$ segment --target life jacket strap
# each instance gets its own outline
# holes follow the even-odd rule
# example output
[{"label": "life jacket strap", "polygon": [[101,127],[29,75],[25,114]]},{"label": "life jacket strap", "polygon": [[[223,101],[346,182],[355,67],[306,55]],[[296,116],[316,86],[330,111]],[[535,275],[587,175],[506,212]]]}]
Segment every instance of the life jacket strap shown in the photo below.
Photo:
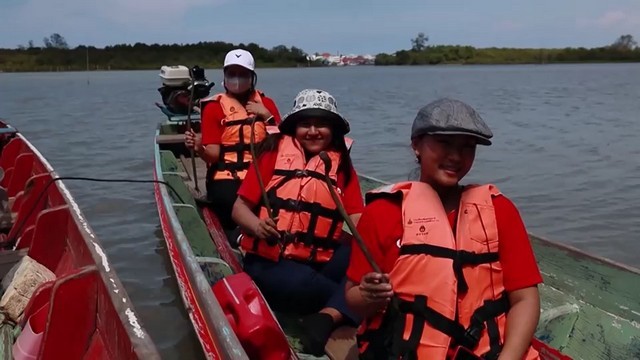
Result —
[{"label": "life jacket strap", "polygon": [[[325,175],[322,173],[310,170],[291,170],[277,169],[274,171],[274,175],[280,176],[284,177],[282,182],[277,185],[281,186],[286,182],[294,178],[303,178],[310,177],[314,178],[318,180],[325,181]],[[331,182],[333,186],[337,186],[336,181],[331,178]]]},{"label": "life jacket strap", "polygon": [[[250,118],[246,118],[248,119],[236,120],[228,121],[223,124],[224,127],[236,126],[241,125],[239,126],[246,125],[251,125],[252,119]],[[264,121],[260,118],[256,119],[256,122],[262,122]]]},{"label": "life jacket strap", "polygon": [[315,223],[314,219],[321,217],[331,219],[335,221],[342,221],[342,217],[337,209],[331,209],[324,206],[317,202],[309,202],[297,199],[283,199],[275,196],[274,192],[268,191],[270,204],[275,214],[281,210],[286,210],[292,212],[306,212],[311,214],[311,223],[309,227],[310,229]]},{"label": "life jacket strap", "polygon": [[[238,135],[238,143],[231,145],[221,145],[220,148],[219,160],[217,164],[217,169],[220,171],[230,171],[235,179],[239,179],[236,172],[247,170],[251,163],[244,160],[245,158],[244,154],[250,151],[250,146],[249,139],[244,139],[244,126],[250,126],[251,122],[251,118],[246,118],[248,119],[228,121],[223,124],[224,127],[239,126]],[[229,162],[225,161],[225,154],[236,152],[236,162]],[[262,121],[260,118],[255,121]]]},{"label": "life jacket strap", "polygon": [[400,255],[419,255],[424,254],[436,257],[453,259],[453,268],[458,284],[458,291],[465,294],[468,290],[468,284],[464,277],[463,270],[464,266],[476,266],[482,264],[495,262],[499,261],[499,252],[476,253],[463,250],[459,250],[428,244],[407,244],[400,247]]},{"label": "life jacket strap", "polygon": [[485,355],[499,354],[502,346],[496,318],[509,310],[508,294],[504,293],[497,300],[487,300],[472,314],[469,326],[465,328],[458,322],[449,318],[434,310],[427,305],[427,296],[416,296],[413,301],[397,299],[399,312],[405,315],[399,318],[406,320],[406,314],[411,313],[414,318],[410,337],[406,341],[402,339],[404,324],[393,333],[399,334],[400,338],[394,341],[394,346],[400,354],[416,350],[420,340],[425,322],[439,331],[451,337],[455,345],[463,346],[468,349],[475,349],[478,345],[484,330],[487,329],[490,340],[490,351]]}]

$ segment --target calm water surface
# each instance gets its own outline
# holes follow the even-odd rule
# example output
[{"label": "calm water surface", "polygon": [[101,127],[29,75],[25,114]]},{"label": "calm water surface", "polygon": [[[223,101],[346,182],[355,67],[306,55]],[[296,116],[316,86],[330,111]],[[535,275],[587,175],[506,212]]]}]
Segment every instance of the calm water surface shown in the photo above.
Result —
[{"label": "calm water surface", "polygon": [[[530,232],[630,265],[640,266],[640,143],[637,139],[640,129],[640,64],[606,65],[430,67],[363,67],[259,70],[259,87],[275,99],[283,114],[291,107],[295,94],[305,87],[315,87],[330,91],[338,100],[340,109],[351,121],[354,144],[352,154],[357,171],[389,181],[406,180],[415,165],[409,146],[410,125],[419,107],[439,97],[450,96],[466,101],[478,109],[494,132],[494,146],[479,148],[474,166],[466,181],[471,182],[494,182],[519,208]],[[153,133],[162,116],[152,104],[159,100],[157,71],[57,73],[0,74],[0,115],[20,129],[48,159],[60,175],[114,178],[151,179],[153,171]],[[149,332],[166,358],[194,358],[202,356],[181,302],[161,234],[151,185],[125,185],[66,182],[97,233]],[[222,71],[214,69],[207,72],[208,78],[219,84]]]}]

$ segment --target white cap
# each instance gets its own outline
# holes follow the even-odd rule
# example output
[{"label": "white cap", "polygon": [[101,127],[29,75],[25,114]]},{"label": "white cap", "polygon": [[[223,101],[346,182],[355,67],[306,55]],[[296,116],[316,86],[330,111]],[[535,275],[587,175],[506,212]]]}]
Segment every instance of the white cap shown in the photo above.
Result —
[{"label": "white cap", "polygon": [[232,65],[238,65],[243,67],[253,72],[255,68],[255,62],[253,57],[250,52],[240,49],[234,49],[226,54],[224,62],[224,67]]}]

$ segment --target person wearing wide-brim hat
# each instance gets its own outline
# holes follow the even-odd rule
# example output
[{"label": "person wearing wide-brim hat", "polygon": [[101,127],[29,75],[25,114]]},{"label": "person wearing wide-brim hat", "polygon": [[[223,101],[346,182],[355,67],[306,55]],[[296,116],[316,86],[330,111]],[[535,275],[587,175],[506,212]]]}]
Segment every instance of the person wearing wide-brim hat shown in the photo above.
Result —
[{"label": "person wearing wide-brim hat", "polygon": [[[303,333],[301,337],[305,352],[317,355],[323,355],[325,345],[333,329],[342,324],[358,325],[359,319],[346,307],[344,289],[345,274],[350,254],[350,244],[344,242],[342,235],[342,218],[325,181],[325,164],[319,154],[325,152],[330,161],[328,172],[332,185],[347,213],[356,223],[363,208],[363,201],[357,175],[352,165],[344,135],[350,130],[348,121],[338,112],[336,99],[326,91],[315,89],[305,89],[296,96],[293,108],[284,118],[279,127],[280,133],[271,135],[261,144],[257,161],[259,173],[251,168],[239,190],[232,217],[244,231],[239,245],[246,254],[243,268],[254,280],[272,307],[278,311],[295,312],[302,316]],[[272,215],[264,205],[258,175],[263,180]]]},{"label": "person wearing wide-brim hat", "polygon": [[540,312],[539,296],[537,286],[542,281],[524,224],[514,204],[493,185],[460,185],[461,181],[470,170],[474,162],[477,145],[491,145],[493,134],[478,112],[471,106],[459,100],[445,98],[433,102],[420,109],[412,125],[410,138],[415,157],[420,166],[420,181],[396,183],[367,193],[365,207],[358,229],[371,255],[381,269],[381,273],[375,272],[359,248],[354,248],[348,272],[347,304],[365,319],[357,336],[361,359],[397,358],[428,359],[472,358],[493,359],[535,359],[539,356],[530,346]]},{"label": "person wearing wide-brim hat", "polygon": [[237,227],[230,215],[237,191],[251,163],[251,155],[249,148],[251,120],[256,119],[254,127],[255,141],[260,142],[266,137],[268,127],[278,125],[281,119],[276,103],[261,91],[256,89],[257,77],[254,58],[250,52],[242,49],[234,49],[225,54],[223,70],[225,91],[202,100],[201,138],[192,131],[185,132],[185,145],[195,151],[208,164],[207,181],[207,196],[210,206],[217,216],[228,237],[235,239],[238,234],[233,230]]},{"label": "person wearing wide-brim hat", "polygon": [[345,135],[350,132],[350,126],[347,120],[338,112],[335,98],[325,91],[312,89],[307,89],[300,92],[295,99],[293,108],[290,112],[286,114],[279,126],[280,132],[291,135],[295,132],[296,124],[301,120],[312,118],[326,119],[329,123],[331,128],[335,130],[336,134]]}]

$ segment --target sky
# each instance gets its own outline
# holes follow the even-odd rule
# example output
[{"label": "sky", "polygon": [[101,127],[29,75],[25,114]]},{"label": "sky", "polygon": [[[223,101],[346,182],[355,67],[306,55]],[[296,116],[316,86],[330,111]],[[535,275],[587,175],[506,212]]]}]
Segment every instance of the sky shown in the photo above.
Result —
[{"label": "sky", "polygon": [[374,54],[411,48],[411,41],[420,31],[428,35],[430,44],[471,45],[477,47],[592,47],[608,45],[625,33],[640,39],[640,0],[413,0],[326,0],[318,1],[296,0],[0,0],[0,48],[15,48],[33,39],[35,46],[41,46],[43,37],[59,32],[71,47],[84,44],[102,47],[109,45],[142,43],[183,44],[204,41],[224,41],[238,44],[253,42],[268,48],[278,45],[295,46],[309,53],[324,52],[350,54]]}]

